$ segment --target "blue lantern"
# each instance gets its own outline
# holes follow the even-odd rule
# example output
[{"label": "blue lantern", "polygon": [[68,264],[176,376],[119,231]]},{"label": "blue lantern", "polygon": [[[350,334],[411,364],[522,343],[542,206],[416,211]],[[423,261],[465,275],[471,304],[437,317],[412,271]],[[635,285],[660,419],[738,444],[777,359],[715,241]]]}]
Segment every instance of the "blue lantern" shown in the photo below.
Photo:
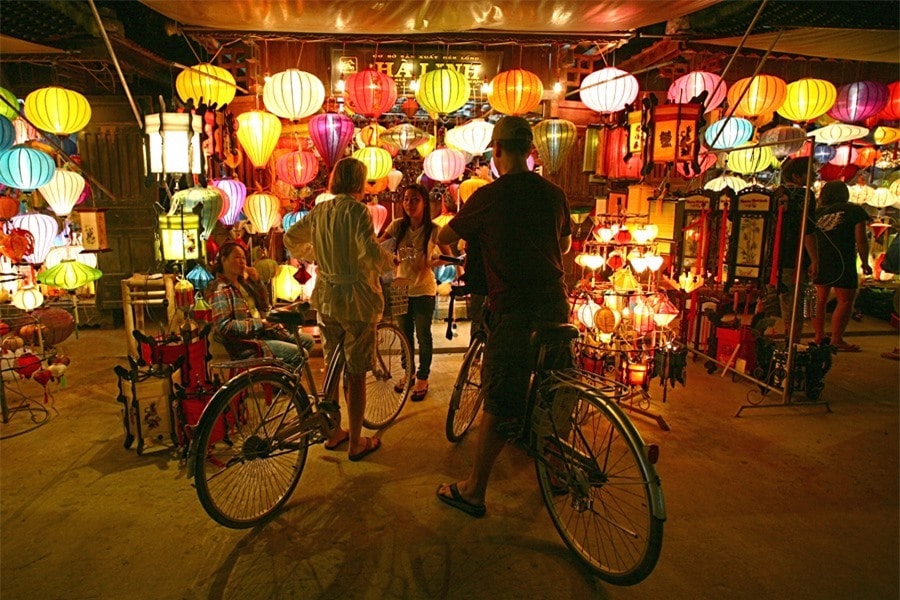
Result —
[{"label": "blue lantern", "polygon": [[201,265],[197,264],[185,277],[194,287],[195,290],[202,292],[215,277]]},{"label": "blue lantern", "polygon": [[441,265],[434,268],[436,278],[438,283],[443,283],[452,282],[456,276],[456,270],[454,266],[450,265]]},{"label": "blue lantern", "polygon": [[0,116],[0,150],[5,150],[13,146],[15,139],[15,129],[13,124],[8,118]]},{"label": "blue lantern", "polygon": [[836,153],[836,149],[832,146],[821,144],[816,144],[813,151],[813,157],[816,162],[822,164],[827,163],[833,159]]},{"label": "blue lantern", "polygon": [[745,119],[737,117],[732,117],[714,122],[707,127],[704,133],[704,140],[707,146],[713,149],[717,149],[737,148],[748,142],[751,138],[754,132],[754,128],[751,122]]},{"label": "blue lantern", "polygon": [[306,215],[309,212],[306,210],[297,210],[299,211],[290,212],[285,215],[282,220],[282,226],[284,231],[288,231],[290,227]]},{"label": "blue lantern", "polygon": [[10,187],[26,191],[32,191],[50,182],[56,170],[56,166],[52,157],[41,151],[22,145],[18,145],[0,152],[0,183]]}]

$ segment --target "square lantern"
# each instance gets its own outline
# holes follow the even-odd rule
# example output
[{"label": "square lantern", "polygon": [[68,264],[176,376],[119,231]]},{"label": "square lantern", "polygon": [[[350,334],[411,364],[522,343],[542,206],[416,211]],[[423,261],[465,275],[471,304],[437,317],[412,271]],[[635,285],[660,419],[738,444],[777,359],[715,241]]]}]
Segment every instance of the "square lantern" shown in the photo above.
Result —
[{"label": "square lantern", "polygon": [[651,119],[653,131],[651,153],[652,163],[665,163],[681,161],[693,161],[697,160],[699,149],[698,123],[703,113],[703,105],[698,103],[666,104],[653,107]]},{"label": "square lantern", "polygon": [[107,244],[107,229],[105,217],[106,208],[86,207],[75,207],[74,212],[78,214],[80,222],[82,243],[83,248],[82,252],[102,252],[110,250]]},{"label": "square lantern", "polygon": [[159,215],[160,245],[162,254],[161,258],[166,261],[179,260],[195,260],[201,258],[203,247],[200,238],[200,216],[195,214],[181,214]]},{"label": "square lantern", "polygon": [[167,113],[150,114],[146,116],[144,131],[148,138],[146,152],[150,155],[145,157],[149,173],[158,174],[201,174],[202,168],[200,134],[202,130],[202,120],[200,116],[189,113]]}]

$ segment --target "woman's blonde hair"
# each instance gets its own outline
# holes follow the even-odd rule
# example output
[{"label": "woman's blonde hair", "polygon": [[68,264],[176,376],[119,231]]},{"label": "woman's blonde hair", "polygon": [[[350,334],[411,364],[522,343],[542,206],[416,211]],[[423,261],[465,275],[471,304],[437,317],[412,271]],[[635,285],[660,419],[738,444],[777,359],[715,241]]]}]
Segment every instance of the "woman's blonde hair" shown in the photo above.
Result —
[{"label": "woman's blonde hair", "polygon": [[367,170],[366,166],[359,160],[352,158],[344,158],[335,164],[331,173],[329,181],[329,191],[333,194],[357,194],[363,192],[366,180]]}]

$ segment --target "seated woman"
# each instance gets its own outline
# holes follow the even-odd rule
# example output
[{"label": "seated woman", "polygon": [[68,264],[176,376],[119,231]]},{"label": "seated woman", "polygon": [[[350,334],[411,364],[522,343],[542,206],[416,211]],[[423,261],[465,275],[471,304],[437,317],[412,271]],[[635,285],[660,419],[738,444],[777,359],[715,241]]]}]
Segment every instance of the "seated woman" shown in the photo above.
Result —
[{"label": "seated woman", "polygon": [[[245,249],[237,242],[227,241],[221,247],[213,270],[217,277],[211,286],[212,292],[211,300],[213,320],[216,330],[232,359],[250,356],[274,356],[294,366],[300,363],[301,355],[291,333],[276,324],[267,322],[263,316],[270,306],[267,290],[260,280],[256,270],[248,266]],[[314,345],[314,337],[300,331],[302,346],[308,353]]]}]

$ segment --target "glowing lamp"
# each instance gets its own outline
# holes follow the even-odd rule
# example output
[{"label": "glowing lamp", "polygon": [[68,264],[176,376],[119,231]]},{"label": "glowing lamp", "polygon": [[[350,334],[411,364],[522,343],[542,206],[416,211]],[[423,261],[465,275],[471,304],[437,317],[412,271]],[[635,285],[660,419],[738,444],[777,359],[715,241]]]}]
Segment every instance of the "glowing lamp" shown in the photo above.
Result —
[{"label": "glowing lamp", "polygon": [[849,145],[843,145],[845,146],[840,146],[835,149],[833,157],[827,161],[829,164],[841,167],[845,167],[855,163],[858,158],[858,150]]},{"label": "glowing lamp", "polygon": [[189,113],[167,113],[148,114],[145,118],[144,133],[148,136],[149,172],[157,174],[176,173],[181,174],[185,173],[198,174],[202,172],[200,134],[202,130],[202,120],[200,116]]},{"label": "glowing lamp", "polygon": [[887,105],[889,94],[888,88],[885,84],[875,81],[859,81],[841,86],[838,90],[835,102],[827,114],[837,120],[846,123],[860,122],[876,115]]},{"label": "glowing lamp", "polygon": [[721,191],[727,188],[729,188],[736,193],[741,191],[750,184],[741,178],[729,175],[724,175],[710,180],[704,185],[704,189],[712,191]]},{"label": "glowing lamp", "polygon": [[247,196],[244,206],[244,211],[253,226],[255,233],[264,235],[269,232],[271,228],[279,224],[281,220],[281,216],[279,208],[280,202],[277,197],[272,194],[264,193],[255,193]]},{"label": "glowing lamp", "polygon": [[45,269],[49,269],[57,265],[64,260],[75,260],[88,266],[96,268],[98,263],[96,254],[83,252],[84,248],[80,245],[67,245],[65,246],[55,246],[50,249],[45,258],[43,265]]},{"label": "glowing lamp", "polygon": [[795,153],[802,148],[806,140],[806,134],[802,129],[790,126],[777,126],[764,132],[760,136],[760,142],[764,144],[773,144],[769,146],[772,150],[773,155],[778,158],[783,158]]},{"label": "glowing lamp", "polygon": [[627,383],[632,386],[643,386],[647,380],[648,372],[648,366],[644,363],[627,363],[626,375],[627,377]]},{"label": "glowing lamp", "polygon": [[891,193],[889,188],[885,187],[880,187],[875,189],[874,193],[870,197],[866,199],[866,203],[871,206],[881,209],[894,205],[898,199],[895,195]]},{"label": "glowing lamp", "polygon": [[662,266],[664,262],[663,256],[651,253],[649,253],[644,257],[646,258],[647,266],[652,272],[657,272]]},{"label": "glowing lamp", "polygon": [[488,102],[495,111],[509,115],[523,115],[536,109],[541,103],[544,90],[543,84],[538,74],[522,69],[513,69],[499,73],[491,80],[487,94]]},{"label": "glowing lamp", "polygon": [[0,150],[5,150],[11,147],[15,144],[15,128],[12,122],[8,118],[0,117]]},{"label": "glowing lamp", "polygon": [[466,160],[465,155],[460,151],[447,148],[440,148],[429,154],[424,160],[423,165],[423,169],[426,175],[433,180],[445,183],[461,177],[465,170]]},{"label": "glowing lamp", "polygon": [[697,274],[693,274],[686,271],[680,276],[678,281],[681,289],[686,293],[691,293],[702,286],[704,283],[704,278]]},{"label": "glowing lamp", "polygon": [[386,177],[393,167],[392,158],[387,150],[378,147],[368,146],[355,151],[352,156],[361,162],[366,166],[367,172],[366,180],[373,181]]},{"label": "glowing lamp", "polygon": [[313,116],[309,122],[309,133],[314,145],[329,169],[333,166],[342,155],[353,138],[354,130],[354,123],[347,115],[336,113],[327,113]]},{"label": "glowing lamp", "polygon": [[697,97],[703,92],[707,92],[706,100],[703,102],[704,114],[716,108],[723,102],[726,96],[727,87],[719,75],[704,71],[693,71],[675,80],[670,86],[667,93],[667,98],[671,103],[685,104]]},{"label": "glowing lamp", "polygon": [[53,159],[47,154],[38,150],[20,145],[0,151],[0,183],[7,186],[25,191],[32,191],[50,182],[55,173],[56,167]]},{"label": "glowing lamp", "polygon": [[874,142],[878,145],[888,145],[900,140],[900,128],[892,127],[880,126],[875,128],[873,135]]},{"label": "glowing lamp", "polygon": [[657,306],[653,316],[655,325],[660,328],[665,328],[669,326],[679,313],[678,309],[665,297]]},{"label": "glowing lamp", "polygon": [[71,212],[84,189],[85,183],[84,177],[77,173],[56,168],[51,181],[37,189],[57,216],[64,217],[68,216]]},{"label": "glowing lamp", "polygon": [[655,311],[648,303],[639,300],[634,307],[632,315],[634,329],[643,335],[649,333],[654,329],[655,323],[654,317]]},{"label": "glowing lamp", "polygon": [[31,233],[34,239],[33,252],[24,256],[24,260],[33,265],[43,264],[46,256],[52,246],[53,240],[59,231],[57,220],[51,216],[38,213],[28,213],[14,216],[11,220],[12,227],[23,229]]},{"label": "glowing lamp", "polygon": [[37,277],[38,282],[47,285],[71,291],[81,287],[99,279],[102,275],[102,271],[84,264],[73,259],[65,259],[55,266],[49,269],[42,271]]},{"label": "glowing lamp", "polygon": [[261,169],[266,165],[278,141],[282,128],[280,119],[273,114],[265,111],[254,110],[239,114],[236,118],[238,123],[237,135],[238,139],[254,166]]},{"label": "glowing lamp", "polygon": [[596,254],[584,253],[577,256],[579,264],[593,272],[601,268],[605,264],[605,260],[603,256]]},{"label": "glowing lamp", "polygon": [[428,112],[439,115],[444,115],[454,112],[463,106],[469,98],[470,92],[470,85],[466,76],[456,70],[445,68],[440,68],[428,72],[419,79],[419,89],[415,92],[415,97],[420,106]]},{"label": "glowing lamp", "polygon": [[610,280],[612,283],[615,291],[621,293],[626,293],[635,292],[640,290],[640,285],[631,270],[627,268],[619,268],[610,276]]},{"label": "glowing lamp", "polygon": [[820,164],[828,163],[835,157],[836,151],[834,147],[823,144],[816,144],[813,149],[813,159]]},{"label": "glowing lamp", "polygon": [[308,213],[308,211],[304,210],[295,211],[286,213],[282,219],[282,229],[287,232],[291,227]]},{"label": "glowing lamp", "polygon": [[754,174],[769,168],[772,164],[773,154],[771,148],[763,146],[764,147],[754,147],[734,150],[728,153],[727,160],[728,169],[741,174]]},{"label": "glowing lamp", "polygon": [[878,115],[881,120],[894,121],[900,120],[900,81],[896,81],[887,85],[888,93],[889,94],[887,102],[884,108]]},{"label": "glowing lamp", "polygon": [[849,202],[860,205],[867,203],[868,199],[874,195],[875,191],[874,187],[861,183],[848,186],[849,196]]},{"label": "glowing lamp", "polygon": [[423,158],[425,157],[435,150],[436,146],[436,136],[429,134],[428,140],[420,145],[416,146],[416,150],[419,155]]},{"label": "glowing lamp", "polygon": [[570,121],[557,118],[551,118],[537,123],[533,128],[534,144],[549,173],[554,174],[558,172],[562,165],[563,161],[574,145],[577,137],[577,131],[575,125]]},{"label": "glowing lamp", "polygon": [[236,81],[229,71],[208,63],[202,63],[184,70],[177,76],[175,85],[177,93],[183,102],[193,101],[195,107],[201,104],[214,105],[220,109],[233,100],[236,92]]},{"label": "glowing lamp", "polygon": [[12,303],[15,307],[27,312],[30,312],[41,306],[44,298],[41,292],[33,285],[28,285],[21,288],[14,293],[12,297]]},{"label": "glowing lamp", "polygon": [[224,193],[226,201],[226,205],[219,219],[225,226],[230,227],[234,225],[239,221],[245,202],[247,191],[245,184],[239,180],[231,179],[219,179],[212,182],[214,186]]},{"label": "glowing lamp", "polygon": [[403,151],[410,150],[422,144],[426,143],[429,139],[429,134],[423,130],[408,123],[403,123],[386,130],[381,139]]},{"label": "glowing lamp", "polygon": [[274,281],[273,279],[274,295],[277,299],[293,302],[304,292],[304,287],[294,278],[298,270],[296,266],[284,265],[279,265]]},{"label": "glowing lamp", "polygon": [[198,263],[194,267],[185,277],[193,286],[197,290],[201,292],[205,290],[208,285],[214,280],[214,276],[206,269],[202,265]]},{"label": "glowing lamp", "polygon": [[276,160],[276,171],[280,179],[293,186],[298,187],[302,187],[311,181],[318,175],[319,163],[317,159],[313,153],[308,151],[294,151],[283,155]]},{"label": "glowing lamp", "polygon": [[4,117],[11,121],[18,117],[18,101],[15,95],[7,89],[0,87],[0,116]]},{"label": "glowing lamp", "polygon": [[778,114],[791,121],[799,123],[809,122],[826,113],[833,105],[836,99],[837,91],[834,85],[826,80],[810,78],[802,78],[787,85],[785,100],[781,107],[777,109]]},{"label": "glowing lamp", "polygon": [[263,87],[263,102],[268,111],[280,117],[297,121],[315,113],[319,110],[324,102],[325,96],[324,86],[319,78],[310,73],[296,69],[287,69],[268,78]]},{"label": "glowing lamp", "polygon": [[581,306],[578,312],[578,318],[583,326],[589,329],[594,329],[594,317],[601,307],[592,300],[588,300],[588,302]]},{"label": "glowing lamp", "polygon": [[782,79],[769,75],[758,75],[754,77],[741,79],[734,83],[728,91],[727,98],[730,106],[734,107],[734,116],[741,117],[756,117],[778,110],[784,102],[787,92],[787,85]]},{"label": "glowing lamp", "polygon": [[867,128],[854,125],[850,125],[842,123],[832,123],[814,131],[812,135],[818,143],[833,145],[847,142],[865,137],[870,132]]},{"label": "glowing lamp", "polygon": [[24,111],[26,118],[40,130],[62,136],[66,136],[84,129],[91,117],[91,110],[87,99],[79,93],[60,87],[52,86],[36,90],[27,95],[25,99]]},{"label": "glowing lamp", "polygon": [[881,157],[881,152],[875,148],[870,146],[859,148],[857,159],[854,164],[861,167],[869,167],[874,165]]},{"label": "glowing lamp", "polygon": [[714,122],[707,127],[704,133],[704,141],[708,147],[718,150],[738,147],[743,145],[750,141],[754,131],[754,127],[748,120],[737,117],[733,117]]},{"label": "glowing lamp", "polygon": [[178,213],[158,216],[162,256],[163,260],[171,261],[184,260],[195,260],[200,258],[202,250],[199,233],[200,225],[200,216],[189,213]]},{"label": "glowing lamp", "polygon": [[397,98],[396,83],[391,77],[384,73],[371,69],[367,69],[350,74],[346,79],[344,94],[347,100],[348,107],[355,113],[370,118],[376,118],[392,108]]},{"label": "glowing lamp", "polygon": [[600,113],[611,113],[620,111],[635,100],[639,89],[638,80],[628,72],[612,67],[607,67],[591,73],[584,78],[579,93],[582,102],[591,109]]},{"label": "glowing lamp", "polygon": [[388,188],[391,192],[395,192],[398,188],[403,178],[403,172],[396,169],[392,169],[387,176],[387,180]]},{"label": "glowing lamp", "polygon": [[459,145],[462,150],[476,156],[484,154],[490,146],[492,133],[494,125],[480,118],[476,118],[458,128],[463,132],[460,136]]}]

